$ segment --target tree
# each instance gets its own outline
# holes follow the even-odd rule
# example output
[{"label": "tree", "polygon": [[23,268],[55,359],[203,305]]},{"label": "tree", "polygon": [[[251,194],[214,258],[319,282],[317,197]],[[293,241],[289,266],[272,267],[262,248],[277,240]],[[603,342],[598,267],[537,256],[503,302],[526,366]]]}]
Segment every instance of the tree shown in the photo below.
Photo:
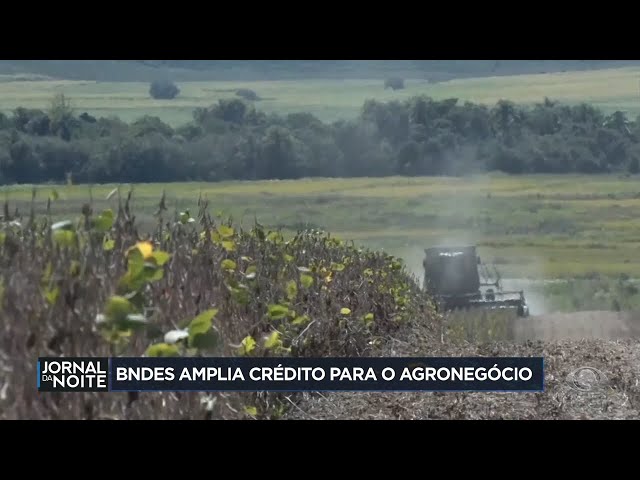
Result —
[{"label": "tree", "polygon": [[180,89],[172,82],[168,80],[156,80],[151,84],[149,93],[152,98],[157,99],[173,99],[180,93]]},{"label": "tree", "polygon": [[626,113],[621,111],[617,111],[605,118],[605,121],[603,122],[603,126],[614,129],[622,133],[630,135],[631,133],[629,126],[631,123],[627,118]]},{"label": "tree", "polygon": [[251,101],[260,101],[262,97],[259,97],[255,91],[249,89],[244,88],[236,90],[236,95],[246,100]]},{"label": "tree", "polygon": [[397,165],[397,171],[399,174],[412,175],[418,175],[423,174],[423,166],[421,163],[421,154],[419,145],[415,142],[409,141],[402,146],[398,152]]},{"label": "tree", "polygon": [[297,168],[297,158],[295,148],[294,140],[289,130],[281,127],[270,127],[262,140],[261,154],[263,166],[263,178],[274,179],[290,179],[298,177]]},{"label": "tree", "polygon": [[174,133],[173,129],[168,125],[161,121],[162,120],[158,117],[146,115],[132,123],[131,126],[134,136],[144,136],[153,133],[157,133],[165,137],[171,137]]},{"label": "tree", "polygon": [[48,114],[50,121],[50,127],[51,133],[58,135],[66,141],[70,140],[71,136],[71,132],[74,123],[73,112],[73,108],[71,102],[62,92],[54,96],[51,102]]},{"label": "tree", "polygon": [[243,101],[236,99],[226,100],[228,99],[221,99],[217,106],[213,107],[213,114],[226,122],[241,124],[244,120],[247,112],[247,106]]}]

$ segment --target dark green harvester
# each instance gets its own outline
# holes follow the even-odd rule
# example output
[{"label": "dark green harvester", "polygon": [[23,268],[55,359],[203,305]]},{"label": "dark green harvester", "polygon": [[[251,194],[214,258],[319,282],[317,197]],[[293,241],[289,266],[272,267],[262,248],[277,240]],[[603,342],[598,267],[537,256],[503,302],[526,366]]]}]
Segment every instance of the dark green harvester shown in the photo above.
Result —
[{"label": "dark green harvester", "polygon": [[482,263],[476,252],[476,246],[463,246],[459,247],[434,247],[425,249],[426,256],[423,262],[425,272],[424,281],[424,287],[434,295],[445,310],[452,310],[478,307],[492,309],[516,309],[519,316],[524,317],[529,316],[529,309],[525,300],[523,291],[502,291],[498,272],[494,269],[494,281],[488,280],[491,276],[488,267]]}]

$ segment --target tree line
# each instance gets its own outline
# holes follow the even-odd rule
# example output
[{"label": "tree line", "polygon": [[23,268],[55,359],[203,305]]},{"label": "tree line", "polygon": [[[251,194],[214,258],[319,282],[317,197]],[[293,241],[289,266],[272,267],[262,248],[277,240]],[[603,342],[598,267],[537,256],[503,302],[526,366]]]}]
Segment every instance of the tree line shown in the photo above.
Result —
[{"label": "tree line", "polygon": [[63,95],[57,95],[46,110],[18,108],[9,114],[0,114],[0,183],[34,183],[66,181],[69,177],[81,183],[197,181],[280,179],[323,176],[327,177],[449,175],[494,171],[516,174],[537,173],[598,173],[621,172],[637,173],[640,169],[640,119],[630,120],[624,112],[606,113],[589,104],[565,105],[548,100],[532,106],[523,106],[507,101],[488,106],[453,99],[437,100],[421,96],[402,101],[381,102],[373,100],[366,101],[356,119],[325,123],[309,113],[270,114],[257,110],[243,99],[224,99],[209,107],[194,109],[192,121],[175,128],[150,115],[128,124],[117,118],[96,118],[86,113],[78,115]]}]

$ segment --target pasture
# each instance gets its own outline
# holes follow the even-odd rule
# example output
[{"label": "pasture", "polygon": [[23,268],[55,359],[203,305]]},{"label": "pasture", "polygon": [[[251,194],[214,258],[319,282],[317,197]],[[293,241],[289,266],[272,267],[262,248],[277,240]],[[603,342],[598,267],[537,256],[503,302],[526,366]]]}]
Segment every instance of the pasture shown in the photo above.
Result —
[{"label": "pasture", "polygon": [[462,79],[430,84],[426,79],[406,78],[406,89],[395,91],[383,89],[383,79],[341,80],[313,80],[234,82],[224,81],[178,82],[181,94],[173,100],[154,100],[149,95],[149,84],[141,82],[108,82],[52,80],[5,75],[0,77],[0,111],[7,113],[18,107],[45,109],[55,93],[65,93],[78,111],[85,111],[95,116],[117,116],[126,121],[132,121],[146,115],[153,115],[174,126],[190,121],[194,108],[208,106],[223,98],[234,98],[236,89],[247,88],[254,90],[262,99],[254,104],[261,111],[283,114],[298,112],[310,112],[325,122],[356,117],[367,99],[384,101],[407,98],[418,95],[426,95],[435,99],[458,98],[461,102],[468,101],[492,105],[502,98],[529,105],[542,101],[546,97],[569,104],[587,102],[609,113],[618,110],[627,111],[632,118],[640,114],[640,68],[620,68],[588,71]]},{"label": "pasture", "polygon": [[[498,264],[504,277],[523,279],[549,279],[624,275],[640,278],[640,184],[635,176],[612,176],[548,175],[513,176],[493,174],[462,178],[445,177],[328,179],[307,179],[287,181],[147,184],[119,185],[123,198],[133,188],[133,206],[143,228],[152,228],[157,220],[153,216],[163,192],[166,192],[167,217],[186,210],[196,211],[199,196],[208,199],[212,213],[232,216],[235,221],[249,228],[255,219],[271,228],[278,228],[289,234],[304,228],[323,229],[345,240],[387,251],[403,258],[416,274],[420,275],[423,247],[444,243],[476,243],[486,261]],[[81,206],[91,198],[96,211],[108,207],[117,209],[117,195],[105,199],[117,185],[80,185],[66,186],[38,185],[36,189],[35,212],[44,214],[48,198],[55,189],[57,200],[52,201],[51,212],[55,219],[74,218],[80,215]],[[0,189],[1,197],[25,216],[29,212],[32,186],[5,186]]]}]

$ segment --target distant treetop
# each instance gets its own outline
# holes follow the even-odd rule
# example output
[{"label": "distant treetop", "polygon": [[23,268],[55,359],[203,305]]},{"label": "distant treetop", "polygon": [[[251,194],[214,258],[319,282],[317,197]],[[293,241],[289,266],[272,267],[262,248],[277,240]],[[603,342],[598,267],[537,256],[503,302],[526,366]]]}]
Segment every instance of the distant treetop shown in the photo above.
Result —
[{"label": "distant treetop", "polygon": [[150,89],[150,95],[155,99],[173,99],[179,94],[180,90],[174,83],[168,80],[157,80],[152,83]]}]

